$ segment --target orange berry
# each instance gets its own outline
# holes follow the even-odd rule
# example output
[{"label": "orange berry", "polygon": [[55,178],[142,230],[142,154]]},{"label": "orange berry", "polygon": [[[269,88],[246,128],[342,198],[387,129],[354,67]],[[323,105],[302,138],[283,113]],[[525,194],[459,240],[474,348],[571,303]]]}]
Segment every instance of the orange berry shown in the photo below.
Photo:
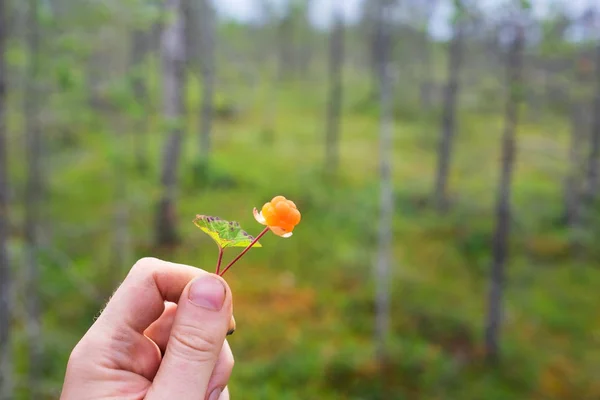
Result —
[{"label": "orange berry", "polygon": [[269,202],[264,204],[261,210],[263,218],[264,218],[268,226],[278,227],[287,232],[291,232],[301,219],[301,215],[297,208],[295,203],[290,200],[288,200],[283,196],[276,196]]},{"label": "orange berry", "polygon": [[277,215],[273,206],[271,203],[266,203],[261,210],[262,214],[268,225],[273,225],[273,224],[277,219]]},{"label": "orange berry", "polygon": [[290,212],[290,205],[286,202],[288,201],[281,201],[279,202],[274,204],[274,206],[275,210],[278,215],[282,216]]},{"label": "orange berry", "polygon": [[301,218],[301,215],[299,211],[295,208],[291,209],[289,214],[288,215],[288,221],[294,225],[296,225],[300,222]]},{"label": "orange berry", "polygon": [[271,200],[271,204],[275,205],[280,202],[284,201],[288,201],[287,200],[284,196],[276,196]]},{"label": "orange berry", "polygon": [[261,211],[263,215],[265,218],[269,215],[273,215],[275,210],[274,209],[273,205],[270,203],[265,203],[262,208]]},{"label": "orange berry", "polygon": [[296,221],[297,217],[295,213],[299,212],[295,209],[291,208],[289,208],[286,212],[278,214],[283,222],[289,224],[296,225]]},{"label": "orange berry", "polygon": [[289,232],[293,231],[294,227],[294,225],[288,223],[282,222],[280,222],[277,226],[284,230],[284,231]]}]

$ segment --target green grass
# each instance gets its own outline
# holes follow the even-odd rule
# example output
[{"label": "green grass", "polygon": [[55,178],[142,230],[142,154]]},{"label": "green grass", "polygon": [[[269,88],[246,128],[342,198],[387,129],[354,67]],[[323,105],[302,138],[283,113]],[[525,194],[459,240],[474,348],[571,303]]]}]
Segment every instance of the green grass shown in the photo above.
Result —
[{"label": "green grass", "polygon": [[[590,399],[600,396],[596,377],[600,324],[598,320],[600,274],[595,261],[578,262],[566,249],[566,235],[552,221],[560,216],[563,166],[566,157],[567,123],[561,119],[521,126],[514,189],[515,217],[506,295],[506,321],[502,333],[503,363],[493,369],[482,362],[482,327],[485,313],[489,253],[502,126],[501,116],[461,112],[451,176],[452,212],[440,217],[427,207],[432,188],[438,128],[438,119],[424,114],[408,118],[401,109],[395,124],[393,174],[395,194],[394,255],[392,270],[392,328],[389,353],[392,360],[388,370],[378,371],[373,358],[373,291],[371,275],[376,246],[378,198],[378,122],[376,105],[356,106],[366,95],[359,85],[349,87],[343,122],[340,175],[336,182],[326,181],[321,172],[324,130],[322,85],[288,84],[273,94],[265,84],[256,95],[242,87],[219,95],[244,105],[237,119],[217,122],[213,132],[214,148],[209,174],[211,187],[195,184],[193,175],[198,143],[198,86],[194,82],[189,92],[190,112],[180,171],[180,194],[177,207],[182,245],[167,251],[153,248],[153,212],[159,193],[157,173],[164,136],[155,110],[150,117],[149,141],[151,168],[145,176],[135,172],[131,136],[134,125],[125,118],[123,137],[117,146],[114,119],[97,116],[77,124],[75,147],[55,149],[51,157],[50,199],[45,210],[55,250],[44,254],[43,284],[45,344],[48,352],[47,383],[49,394],[58,392],[69,350],[83,334],[115,285],[131,265],[111,265],[116,200],[128,203],[133,258],[155,256],[212,270],[216,259],[215,244],[190,222],[197,212],[237,220],[252,234],[260,230],[250,211],[278,193],[295,199],[304,217],[291,240],[266,236],[261,249],[253,250],[226,275],[233,289],[238,330],[229,340],[237,361],[230,385],[233,398],[252,399],[575,399]],[[26,340],[17,335],[18,371],[24,375]],[[127,180],[126,199],[114,199],[114,180],[118,176]],[[22,178],[21,166],[15,156],[13,174]],[[80,286],[82,281],[93,287],[101,297]],[[14,246],[18,264],[20,238],[16,236]],[[13,215],[18,218],[22,212],[17,204]]]}]

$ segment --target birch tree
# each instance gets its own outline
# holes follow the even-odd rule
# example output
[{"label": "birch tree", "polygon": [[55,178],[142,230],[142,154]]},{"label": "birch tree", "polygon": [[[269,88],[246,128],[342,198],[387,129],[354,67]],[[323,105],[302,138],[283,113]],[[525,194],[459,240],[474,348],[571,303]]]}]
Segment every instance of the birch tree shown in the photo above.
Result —
[{"label": "birch tree", "polygon": [[485,346],[488,359],[494,362],[499,356],[499,340],[502,318],[502,307],[506,265],[508,257],[508,244],[511,221],[511,198],[513,171],[515,162],[516,136],[522,88],[522,76],[523,50],[525,38],[524,27],[521,21],[516,22],[514,37],[508,55],[507,78],[508,96],[506,101],[505,118],[505,126],[502,139],[502,151],[500,167],[500,173],[495,210],[495,229],[492,245],[492,260],[488,298],[488,309],[485,327]]},{"label": "birch tree", "polygon": [[581,60],[588,60],[583,56],[578,64],[576,75],[571,94],[570,121],[570,140],[568,152],[568,166],[564,184],[564,205],[565,223],[573,231],[572,241],[574,245],[579,240],[578,236],[581,226],[581,211],[583,171],[583,156],[582,145],[586,136],[584,132],[588,124],[590,114],[588,109],[584,105],[584,95],[581,93],[588,82],[588,77],[586,73],[585,68],[581,68]]},{"label": "birch tree", "polygon": [[200,137],[200,158],[203,163],[207,162],[211,152],[211,135],[214,107],[215,69],[216,27],[216,17],[213,5],[211,0],[201,0],[200,27],[200,41],[201,45],[200,52],[200,61],[202,80],[202,99],[201,114]]},{"label": "birch tree", "polygon": [[13,398],[13,393],[10,328],[11,324],[11,310],[12,280],[10,269],[8,250],[9,229],[8,210],[8,192],[9,188],[8,175],[6,116],[7,75],[6,60],[6,45],[8,33],[7,25],[9,20],[7,15],[8,11],[7,0],[0,0],[0,400],[8,400]]},{"label": "birch tree", "polygon": [[570,140],[568,154],[568,170],[564,185],[565,221],[568,226],[576,229],[579,221],[580,205],[580,188],[581,172],[580,168],[581,152],[581,139],[585,136],[581,135],[584,128],[585,117],[585,113],[580,104],[572,105],[570,113],[571,124],[570,129]]},{"label": "birch tree", "polygon": [[164,28],[161,39],[161,49],[163,97],[163,115],[167,128],[167,138],[163,150],[161,181],[161,195],[157,209],[156,222],[156,242],[160,245],[175,244],[178,239],[177,231],[176,202],[178,183],[178,168],[181,151],[183,131],[181,121],[184,107],[183,92],[184,76],[185,72],[184,29],[180,0],[165,0],[166,12],[170,14],[169,22]]},{"label": "birch tree", "polygon": [[596,51],[596,91],[592,109],[593,121],[591,129],[589,152],[587,160],[586,185],[586,193],[585,197],[586,205],[586,212],[589,211],[597,199],[599,182],[600,156],[600,40],[599,38]]},{"label": "birch tree", "polygon": [[380,130],[379,134],[380,156],[379,174],[380,186],[380,214],[377,257],[375,268],[376,304],[375,339],[378,359],[381,364],[385,363],[386,357],[386,342],[389,329],[390,300],[389,287],[389,274],[391,259],[393,203],[392,180],[391,174],[392,150],[393,118],[391,62],[391,28],[390,17],[393,7],[393,1],[387,0],[379,0],[377,47],[376,51],[378,63],[380,106]]},{"label": "birch tree", "polygon": [[41,371],[43,351],[41,328],[41,303],[39,297],[39,279],[40,269],[39,260],[42,198],[43,192],[43,170],[42,161],[43,153],[42,132],[39,118],[40,112],[40,78],[41,74],[40,55],[40,31],[38,13],[38,0],[28,0],[28,17],[27,32],[28,62],[24,104],[26,144],[27,178],[25,197],[25,212],[24,225],[25,247],[26,305],[27,312],[26,321],[26,329],[29,347],[29,386],[32,393],[36,395],[41,375]]},{"label": "birch tree", "polygon": [[438,151],[438,162],[435,189],[435,202],[438,210],[443,211],[447,205],[447,189],[456,125],[456,117],[457,101],[459,90],[459,78],[462,61],[464,34],[465,15],[466,13],[464,3],[460,0],[455,0],[455,20],[453,28],[453,37],[448,50],[448,79],[444,94],[444,108],[441,123],[441,134]]}]

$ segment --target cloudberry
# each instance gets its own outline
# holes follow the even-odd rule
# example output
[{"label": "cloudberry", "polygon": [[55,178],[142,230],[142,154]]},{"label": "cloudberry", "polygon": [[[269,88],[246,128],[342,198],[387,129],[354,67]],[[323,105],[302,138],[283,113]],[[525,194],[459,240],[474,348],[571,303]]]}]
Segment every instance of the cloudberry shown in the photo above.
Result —
[{"label": "cloudberry", "polygon": [[259,223],[266,225],[276,234],[280,236],[289,237],[294,228],[301,221],[301,215],[297,208],[296,204],[292,201],[287,199],[283,196],[276,196],[269,202],[264,204],[259,214],[255,209],[255,217]]}]

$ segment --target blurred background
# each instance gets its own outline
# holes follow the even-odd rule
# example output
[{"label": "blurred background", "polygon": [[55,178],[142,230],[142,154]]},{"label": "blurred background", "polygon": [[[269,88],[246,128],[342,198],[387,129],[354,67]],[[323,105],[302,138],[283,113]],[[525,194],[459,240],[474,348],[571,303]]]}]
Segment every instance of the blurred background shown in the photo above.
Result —
[{"label": "blurred background", "polygon": [[[289,240],[269,234],[225,275],[233,290],[237,331],[229,340],[237,362],[229,385],[233,399],[599,399],[600,295],[600,3],[590,0],[25,0],[0,0],[0,399],[51,399],[59,396],[68,355],[136,260],[148,255],[213,271],[218,253],[213,241],[191,223],[197,213],[238,221],[253,236],[263,228],[252,218],[252,209],[281,194],[296,202],[304,217]],[[226,261],[241,249],[226,251]]]}]

